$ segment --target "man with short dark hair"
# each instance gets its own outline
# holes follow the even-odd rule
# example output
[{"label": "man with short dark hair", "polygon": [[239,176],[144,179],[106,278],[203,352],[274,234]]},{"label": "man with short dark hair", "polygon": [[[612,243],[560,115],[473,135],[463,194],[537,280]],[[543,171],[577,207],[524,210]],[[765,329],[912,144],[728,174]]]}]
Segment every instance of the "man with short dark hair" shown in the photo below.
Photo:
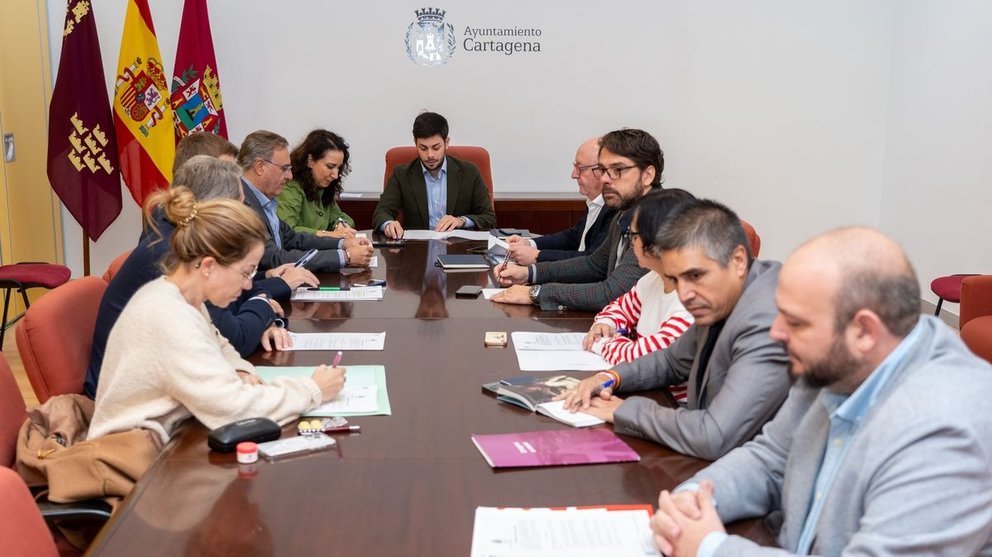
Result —
[{"label": "man with short dark hair", "polygon": [[602,181],[592,173],[598,165],[599,143],[600,137],[589,139],[582,143],[577,150],[572,167],[571,178],[576,181],[580,194],[586,198],[587,213],[570,228],[551,234],[546,234],[536,238],[524,238],[516,235],[507,238],[511,259],[518,264],[526,266],[536,262],[555,261],[577,257],[593,253],[605,240],[617,209],[606,207],[602,193],[603,187]]},{"label": "man with short dark hair", "polygon": [[631,219],[630,209],[637,200],[653,190],[660,189],[664,162],[663,152],[657,140],[646,131],[634,129],[621,129],[606,134],[600,141],[597,166],[589,170],[602,182],[602,193],[606,206],[617,210],[605,241],[592,254],[560,261],[541,262],[527,266],[508,264],[496,273],[499,284],[510,287],[493,297],[493,301],[516,304],[535,304],[546,310],[573,309],[596,312],[631,289],[647,270],[640,267],[626,235]]},{"label": "man with short dark hair", "polygon": [[351,238],[343,239],[317,236],[303,232],[297,232],[278,217],[276,212],[277,198],[292,175],[288,142],[281,136],[268,130],[258,130],[248,135],[242,143],[238,156],[238,162],[243,170],[242,179],[246,204],[254,210],[266,227],[268,233],[264,253],[258,268],[262,271],[298,261],[310,249],[321,250],[305,265],[309,269],[316,272],[336,272],[345,267],[367,267],[374,249],[367,238]]},{"label": "man with short dark hair", "polygon": [[[771,329],[772,337],[786,345],[792,375],[798,379],[781,410],[757,438],[704,469],[672,494],[662,491],[652,525],[659,550],[672,556],[891,555],[967,556],[992,554],[992,414],[988,410],[988,395],[992,390],[992,366],[969,352],[956,333],[932,316],[919,316],[920,295],[917,277],[901,248],[875,229],[847,228],[826,233],[802,245],[782,266],[776,297],[779,314]],[[777,540],[782,549],[760,547],[747,539],[725,534],[723,522],[770,515],[780,527]]]},{"label": "man with short dark hair", "polygon": [[[790,386],[783,347],[767,335],[776,313],[773,299],[780,263],[752,260],[748,241],[737,215],[727,207],[709,200],[690,200],[674,209],[657,233],[654,248],[659,254],[665,275],[675,283],[681,303],[695,320],[692,326],[665,350],[656,351],[585,380],[565,396],[566,407],[582,410],[614,424],[616,432],[651,439],[683,453],[712,460],[751,439],[775,413],[787,395]],[[642,396],[624,400],[612,395],[619,390],[636,392],[685,383],[689,382],[685,407],[669,408]],[[594,391],[607,381],[613,382],[596,397]]]},{"label": "man with short dark hair", "polygon": [[390,177],[373,214],[373,229],[381,231],[389,238],[403,238],[404,227],[397,219],[401,211],[406,229],[426,229],[443,232],[459,228],[489,229],[496,226],[496,218],[489,192],[477,168],[471,163],[457,159],[446,154],[449,143],[447,120],[438,113],[424,112],[416,117],[412,130],[418,158],[407,164],[397,166]]}]

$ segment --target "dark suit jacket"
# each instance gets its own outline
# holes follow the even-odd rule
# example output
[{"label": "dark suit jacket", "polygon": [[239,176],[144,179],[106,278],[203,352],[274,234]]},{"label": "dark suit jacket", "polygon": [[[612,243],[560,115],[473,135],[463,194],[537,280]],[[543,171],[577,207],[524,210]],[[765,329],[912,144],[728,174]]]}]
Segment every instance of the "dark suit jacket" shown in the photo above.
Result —
[{"label": "dark suit jacket", "polygon": [[254,192],[250,191],[242,178],[244,188],[245,204],[253,210],[266,228],[266,237],[264,253],[259,264],[259,272],[287,263],[294,263],[309,250],[314,248],[321,250],[305,267],[314,272],[337,272],[341,267],[341,256],[338,252],[341,240],[337,238],[319,237],[308,233],[298,232],[280,219],[279,224],[279,232],[282,243],[282,248],[277,248],[269,222]]},{"label": "dark suit jacket", "polygon": [[596,219],[585,236],[585,251],[578,251],[582,238],[582,234],[585,229],[586,217],[579,219],[572,227],[553,234],[545,235],[535,239],[536,247],[540,250],[537,261],[541,262],[568,259],[593,253],[607,237],[610,225],[616,213],[616,209],[604,206],[600,211]]},{"label": "dark suit jacket", "polygon": [[588,255],[559,261],[536,263],[536,282],[542,285],[539,296],[540,307],[545,310],[573,309],[594,312],[600,311],[608,304],[630,290],[647,271],[639,266],[635,253],[628,244],[618,262],[618,254],[622,233],[629,227],[630,219],[629,212],[616,213],[610,224],[607,237],[597,249]]},{"label": "dark suit jacket", "polygon": [[[402,210],[403,226],[408,229],[429,229],[428,203],[426,183],[423,176],[423,167],[418,157],[407,164],[397,166],[388,181],[373,215],[373,229],[378,230],[384,222],[396,219]],[[477,168],[471,163],[447,156],[447,187],[446,214],[472,219],[477,229],[490,229],[496,227],[496,217],[488,190]]]}]

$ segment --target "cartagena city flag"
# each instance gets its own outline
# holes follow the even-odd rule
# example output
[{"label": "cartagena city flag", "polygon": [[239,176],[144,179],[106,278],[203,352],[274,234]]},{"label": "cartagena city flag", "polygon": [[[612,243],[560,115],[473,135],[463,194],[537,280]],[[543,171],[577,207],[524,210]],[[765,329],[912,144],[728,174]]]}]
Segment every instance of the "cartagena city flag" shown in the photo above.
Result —
[{"label": "cartagena city flag", "polygon": [[224,115],[219,78],[212,40],[206,0],[185,0],[177,49],[170,103],[175,115],[175,138],[177,142],[190,133],[208,132],[227,137],[227,129]]},{"label": "cartagena city flag", "polygon": [[121,212],[122,202],[118,157],[97,32],[91,5],[87,0],[68,0],[59,68],[49,110],[49,121],[47,173],[52,187],[64,205],[90,239],[96,241]]},{"label": "cartagena city flag", "polygon": [[175,153],[175,142],[173,133],[173,115],[168,103],[169,92],[147,0],[128,0],[115,83],[114,122],[120,157],[121,174],[135,201],[140,205],[148,195],[159,189],[166,188],[171,180],[171,168]]}]

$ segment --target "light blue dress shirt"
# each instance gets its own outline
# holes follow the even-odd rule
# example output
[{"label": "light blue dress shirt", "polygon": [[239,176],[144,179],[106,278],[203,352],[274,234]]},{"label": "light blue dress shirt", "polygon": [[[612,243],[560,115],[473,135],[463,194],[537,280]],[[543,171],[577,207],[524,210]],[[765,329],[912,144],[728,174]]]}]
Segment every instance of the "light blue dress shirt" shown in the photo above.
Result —
[{"label": "light blue dress shirt", "polygon": [[446,213],[447,187],[447,158],[446,156],[439,170],[436,178],[432,176],[429,170],[422,164],[422,170],[426,185],[428,202],[428,208],[429,226],[431,230],[436,229],[439,221]]},{"label": "light blue dress shirt", "polygon": [[[802,555],[808,555],[815,539],[816,528],[833,481],[863,420],[869,413],[879,395],[919,338],[921,326],[917,324],[914,328],[857,389],[849,395],[835,393],[823,388],[817,399],[828,411],[830,422],[826,448],[814,484],[811,505],[804,522],[795,553]],[[697,551],[696,557],[711,557],[728,535],[722,532],[713,532],[705,536]],[[680,489],[692,488],[689,484]]]},{"label": "light blue dress shirt", "polygon": [[275,244],[278,249],[282,249],[280,229],[280,222],[277,213],[277,198],[270,199],[263,193],[252,185],[246,178],[242,177],[243,182],[251,193],[256,197],[259,202],[268,221],[269,226]]}]

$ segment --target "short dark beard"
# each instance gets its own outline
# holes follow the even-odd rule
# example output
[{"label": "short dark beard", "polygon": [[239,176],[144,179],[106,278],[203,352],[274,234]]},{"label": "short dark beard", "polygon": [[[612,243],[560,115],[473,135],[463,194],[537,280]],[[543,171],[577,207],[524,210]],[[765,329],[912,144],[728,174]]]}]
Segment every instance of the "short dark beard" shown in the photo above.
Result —
[{"label": "short dark beard", "polygon": [[[838,333],[827,355],[821,360],[807,364],[807,371],[798,379],[808,387],[816,389],[832,386],[843,379],[857,373],[860,364],[843,343],[843,337]],[[789,372],[794,377],[796,376],[790,364]]]}]

